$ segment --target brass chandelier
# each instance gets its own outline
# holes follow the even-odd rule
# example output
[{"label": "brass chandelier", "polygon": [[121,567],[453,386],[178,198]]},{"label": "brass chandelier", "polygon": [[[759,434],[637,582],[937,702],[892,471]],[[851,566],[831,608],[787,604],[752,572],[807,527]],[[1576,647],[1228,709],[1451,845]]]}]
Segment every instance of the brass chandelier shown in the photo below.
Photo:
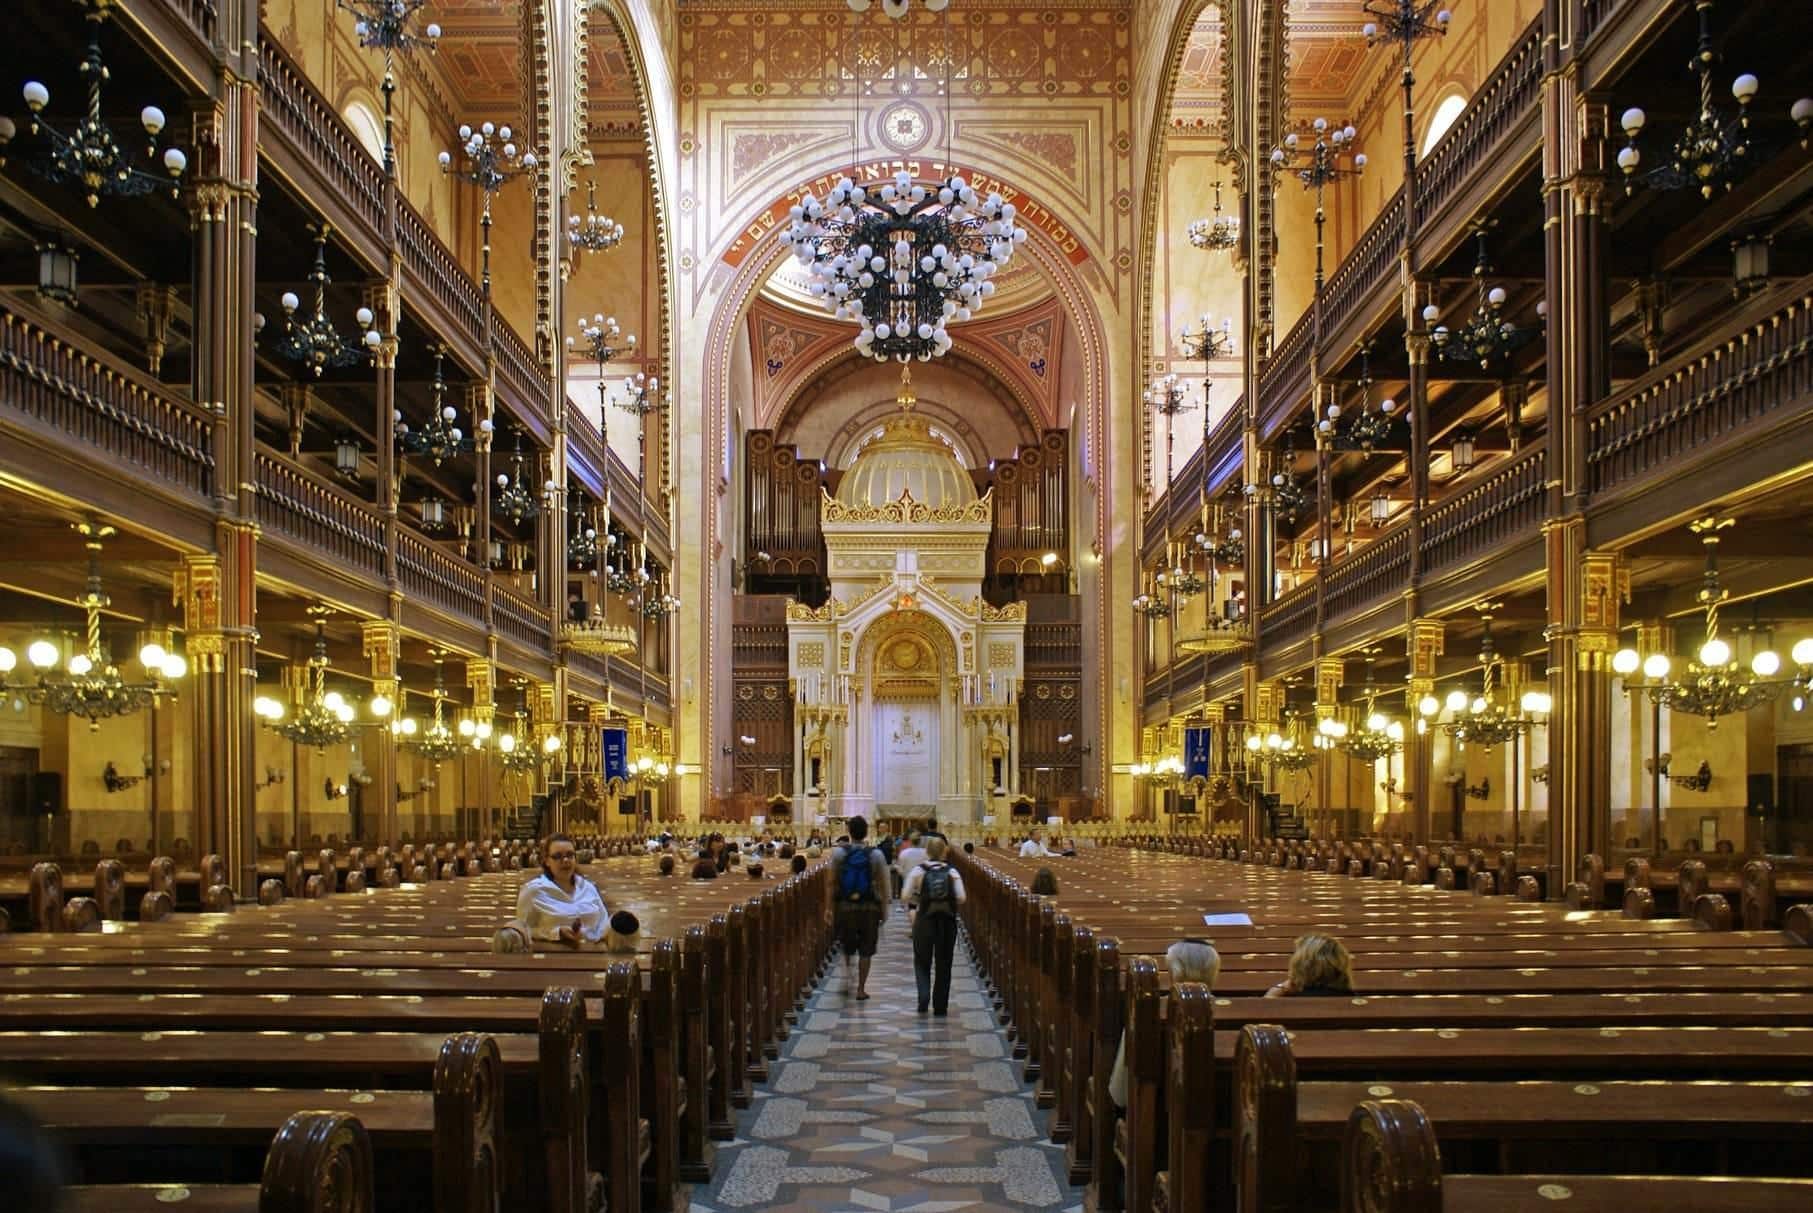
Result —
[{"label": "brass chandelier", "polygon": [[130,680],[117,669],[101,635],[101,611],[112,604],[100,578],[99,559],[104,540],[116,533],[113,526],[85,521],[73,527],[83,538],[88,557],[86,589],[74,602],[85,611],[85,646],[65,658],[63,641],[38,637],[27,646],[25,656],[34,676],[28,681],[13,680],[19,657],[9,648],[0,647],[0,689],[23,693],[27,701],[61,715],[88,718],[91,732],[98,731],[100,721],[158,707],[163,696],[176,694],[172,684],[187,672],[186,659],[151,640],[137,654],[144,673],[142,680]]},{"label": "brass chandelier", "polygon": [[1697,597],[1705,616],[1704,640],[1679,677],[1671,677],[1673,663],[1668,655],[1657,651],[1644,656],[1629,648],[1619,650],[1613,657],[1613,670],[1629,680],[1641,669],[1644,681],[1638,684],[1655,703],[1683,713],[1705,717],[1708,729],[1715,729],[1721,716],[1739,714],[1773,701],[1791,687],[1802,687],[1813,673],[1813,637],[1797,640],[1789,655],[1799,668],[1797,674],[1783,678],[1781,656],[1768,647],[1753,653],[1747,670],[1735,657],[1731,645],[1719,636],[1718,613],[1730,592],[1722,587],[1716,559],[1719,532],[1734,526],[1734,518],[1705,517],[1690,523],[1690,529],[1699,536],[1706,552],[1706,563]]},{"label": "brass chandelier", "polygon": [[[1441,725],[1442,729],[1461,746],[1472,743],[1488,751],[1500,745],[1512,743],[1536,726],[1552,707],[1552,701],[1547,692],[1535,689],[1525,692],[1517,704],[1512,704],[1500,683],[1502,662],[1494,648],[1491,631],[1490,613],[1482,615],[1483,629],[1479,658],[1482,664],[1480,693],[1470,697],[1464,689],[1457,688],[1449,693],[1445,704],[1452,718]],[[1418,710],[1425,718],[1434,718],[1444,705],[1430,694],[1419,703]]]},{"label": "brass chandelier", "polygon": [[459,757],[471,747],[469,741],[463,740],[444,720],[444,707],[447,697],[444,676],[444,657],[438,653],[434,656],[435,676],[432,723],[426,730],[413,729],[414,721],[409,719],[399,731],[406,739],[403,744],[410,750],[438,766],[445,761]]},{"label": "brass chandelier", "polygon": [[319,753],[346,740],[350,735],[355,714],[351,704],[338,691],[328,691],[325,684],[329,661],[325,630],[326,608],[310,606],[308,613],[315,621],[316,632],[313,653],[306,663],[306,685],[304,701],[293,716],[287,716],[282,704],[262,695],[254,703],[254,712],[280,735],[296,744],[312,747]]},{"label": "brass chandelier", "polygon": [[1239,244],[1240,222],[1237,215],[1224,214],[1222,210],[1221,183],[1219,175],[1214,183],[1214,209],[1212,217],[1199,218],[1191,222],[1186,229],[1189,242],[1197,249],[1209,252],[1224,251],[1234,248]]},{"label": "brass chandelier", "polygon": [[[402,421],[400,410],[395,415],[398,446],[406,453],[425,457],[437,466],[461,453],[473,450],[477,440],[456,424],[457,412],[454,406],[445,402],[446,384],[443,367],[446,348],[438,345],[433,349],[434,367],[432,386],[433,405],[428,422],[420,429],[412,429]],[[487,417],[477,423],[478,434],[489,436],[493,431],[493,422]]]},{"label": "brass chandelier", "polygon": [[326,313],[326,289],[331,280],[326,268],[325,249],[331,228],[324,222],[313,226],[315,237],[315,256],[307,279],[313,286],[313,312],[299,318],[301,300],[295,292],[283,292],[280,303],[285,316],[285,331],[276,344],[276,352],[285,358],[304,364],[317,379],[325,369],[346,367],[371,358],[383,337],[372,327],[375,317],[371,308],[362,306],[356,310],[355,318],[363,334],[360,344],[345,340]]}]

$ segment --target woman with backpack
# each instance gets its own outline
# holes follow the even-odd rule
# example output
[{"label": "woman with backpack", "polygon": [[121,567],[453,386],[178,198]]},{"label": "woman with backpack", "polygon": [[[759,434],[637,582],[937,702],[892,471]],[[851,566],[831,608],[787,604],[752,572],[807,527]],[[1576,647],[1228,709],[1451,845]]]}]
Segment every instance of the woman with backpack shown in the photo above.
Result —
[{"label": "woman with backpack", "polygon": [[858,815],[847,820],[849,843],[832,852],[832,881],[834,901],[834,923],[846,960],[846,990],[850,989],[850,962],[857,961],[854,1000],[867,1000],[866,984],[877,946],[880,926],[886,913],[891,891],[888,863],[880,850],[867,844],[868,822]]},{"label": "woman with backpack", "polygon": [[909,874],[902,896],[908,905],[912,932],[919,1015],[930,1011],[937,1016],[947,1016],[957,924],[957,909],[967,897],[959,872],[945,861],[948,845],[942,837],[934,835],[925,839],[926,860]]}]

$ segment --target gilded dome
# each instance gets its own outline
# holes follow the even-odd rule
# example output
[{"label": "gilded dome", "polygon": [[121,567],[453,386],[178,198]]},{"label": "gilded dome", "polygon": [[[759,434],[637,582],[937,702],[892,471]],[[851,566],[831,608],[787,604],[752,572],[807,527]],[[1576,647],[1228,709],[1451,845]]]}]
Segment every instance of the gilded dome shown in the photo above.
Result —
[{"label": "gilded dome", "polygon": [[914,411],[916,400],[908,370],[903,368],[901,385],[897,399],[901,409],[886,420],[879,434],[865,441],[839,485],[835,499],[844,506],[880,507],[897,501],[908,492],[914,501],[937,510],[966,505],[978,500],[974,484],[948,442],[933,433],[926,418]]}]

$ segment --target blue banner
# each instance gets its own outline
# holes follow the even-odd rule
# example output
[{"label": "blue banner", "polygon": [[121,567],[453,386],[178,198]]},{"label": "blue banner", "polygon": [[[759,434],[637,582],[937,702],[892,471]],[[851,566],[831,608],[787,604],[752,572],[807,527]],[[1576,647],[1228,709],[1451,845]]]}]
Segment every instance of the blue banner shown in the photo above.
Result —
[{"label": "blue banner", "polygon": [[1208,727],[1186,728],[1184,750],[1184,779],[1207,778],[1210,772],[1210,759],[1213,731]]},{"label": "blue banner", "polygon": [[630,774],[626,729],[606,727],[602,731],[603,774],[607,781],[614,779],[629,780]]}]

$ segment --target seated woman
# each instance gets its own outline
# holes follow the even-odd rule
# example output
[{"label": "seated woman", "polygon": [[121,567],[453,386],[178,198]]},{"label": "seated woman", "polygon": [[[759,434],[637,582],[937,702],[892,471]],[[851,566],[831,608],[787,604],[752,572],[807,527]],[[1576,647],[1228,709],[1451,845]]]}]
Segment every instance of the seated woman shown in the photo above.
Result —
[{"label": "seated woman", "polygon": [[790,864],[790,870],[792,874],[797,875],[804,872],[808,866],[805,855],[796,853],[791,857]]},{"label": "seated woman", "polygon": [[1352,956],[1340,941],[1331,936],[1312,933],[1298,937],[1290,963],[1288,978],[1267,990],[1265,997],[1353,995]]},{"label": "seated woman", "polygon": [[1031,885],[1031,892],[1036,895],[1056,896],[1058,888],[1054,873],[1049,867],[1039,869]]},{"label": "seated woman", "polygon": [[[1217,951],[1207,939],[1180,940],[1167,948],[1166,959],[1173,983],[1188,981],[1212,985],[1218,976],[1221,960]],[[1126,1034],[1123,1030],[1110,1078],[1108,1090],[1109,1097],[1117,1108],[1125,1108],[1128,1096],[1128,1076],[1126,1064]]]},{"label": "seated woman", "polygon": [[691,878],[697,880],[709,880],[716,879],[718,872],[717,866],[713,859],[702,853],[693,866],[691,873]]},{"label": "seated woman", "polygon": [[612,915],[603,938],[604,951],[612,953],[636,953],[639,942],[639,919],[628,910],[620,910]]},{"label": "seated woman", "polygon": [[664,877],[671,877],[675,870],[675,857],[671,854],[662,854],[658,860],[658,873]]},{"label": "seated woman", "polygon": [[549,840],[542,874],[525,883],[519,893],[515,918],[527,927],[533,940],[575,947],[599,942],[607,930],[609,914],[598,888],[578,873],[576,844],[568,834],[555,834]]}]

